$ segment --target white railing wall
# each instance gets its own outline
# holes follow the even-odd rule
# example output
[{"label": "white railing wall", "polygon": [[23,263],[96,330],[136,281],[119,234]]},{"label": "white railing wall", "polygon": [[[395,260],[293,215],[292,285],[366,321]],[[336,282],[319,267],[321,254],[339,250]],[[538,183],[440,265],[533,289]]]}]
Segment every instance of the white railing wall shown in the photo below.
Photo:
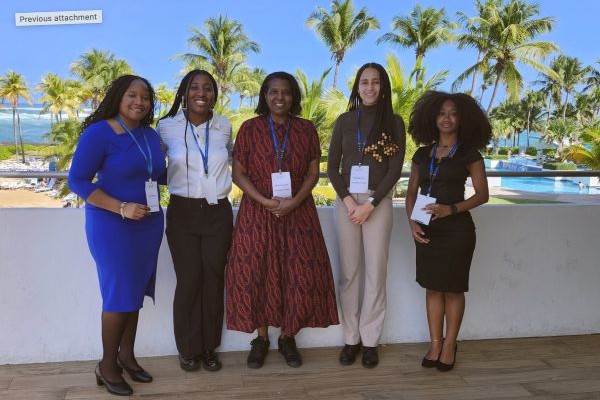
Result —
[{"label": "white railing wall", "polygon": [[[600,223],[600,208],[596,205],[551,204],[537,205],[484,206],[473,212],[477,227],[477,246],[474,258],[461,339],[540,336],[600,333],[600,314],[597,310],[600,299],[600,240],[598,234]],[[87,247],[84,230],[84,211],[80,209],[0,209],[0,364],[95,359],[100,356],[100,298],[95,268]],[[419,342],[428,340],[424,306],[424,290],[414,282],[414,249],[403,208],[395,208],[393,233],[388,272],[388,312],[381,343]],[[159,259],[156,304],[147,299],[141,314],[136,353],[141,356],[176,354],[172,331],[172,301],[175,279],[169,252],[164,239]],[[341,329],[336,326],[325,329],[305,329],[297,337],[299,347],[338,346],[343,344]],[[320,208],[319,213],[336,279],[338,261],[332,208]],[[224,330],[222,351],[248,349],[252,335]],[[276,338],[277,330],[272,330],[271,337]]]}]

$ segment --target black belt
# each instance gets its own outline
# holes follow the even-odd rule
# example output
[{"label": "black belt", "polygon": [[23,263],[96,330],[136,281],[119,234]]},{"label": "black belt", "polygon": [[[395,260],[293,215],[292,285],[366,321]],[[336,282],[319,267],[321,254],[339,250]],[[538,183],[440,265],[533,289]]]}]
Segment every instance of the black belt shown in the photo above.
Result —
[{"label": "black belt", "polygon": [[226,197],[218,200],[217,204],[209,204],[206,198],[189,198],[171,194],[170,199],[169,205],[177,206],[196,207],[217,207],[230,204],[229,199]]}]

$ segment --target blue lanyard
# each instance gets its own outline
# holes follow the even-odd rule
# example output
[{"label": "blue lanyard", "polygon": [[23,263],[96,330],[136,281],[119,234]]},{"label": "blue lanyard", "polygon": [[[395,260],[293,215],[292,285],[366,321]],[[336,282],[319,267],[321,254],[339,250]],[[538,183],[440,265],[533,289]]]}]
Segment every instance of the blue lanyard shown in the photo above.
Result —
[{"label": "blue lanyard", "polygon": [[358,108],[357,111],[357,146],[360,157],[359,165],[361,165],[364,157],[364,151],[367,139],[367,136],[363,141],[360,129],[360,108]]},{"label": "blue lanyard", "polygon": [[270,126],[271,134],[273,142],[274,150],[277,158],[278,168],[280,173],[282,170],[282,165],[285,152],[286,148],[287,141],[290,130],[291,117],[288,117],[288,122],[286,131],[283,140],[282,146],[280,148],[277,139],[273,121],[269,114],[268,121]]},{"label": "blue lanyard", "polygon": [[[429,177],[430,177],[428,190],[427,195],[428,197],[431,193],[432,184],[434,180],[438,173],[441,162],[434,168],[435,158],[438,146],[436,142],[433,147],[431,159],[429,167]],[[458,143],[455,143],[447,154],[446,158],[451,157],[455,152],[458,146]]]},{"label": "blue lanyard", "polygon": [[121,126],[130,136],[134,142],[137,146],[144,158],[146,162],[147,169],[149,174],[149,179],[152,179],[153,166],[152,159],[152,155],[150,147],[147,139],[145,133],[143,133],[143,137],[148,151],[148,157],[144,152],[141,147],[139,143],[131,131],[127,127],[118,115],[115,118]]},{"label": "blue lanyard", "polygon": [[209,130],[210,120],[207,120],[205,130],[205,140],[204,153],[202,150],[195,134],[193,125],[190,121],[190,125],[192,132],[192,134],[196,143],[202,158],[205,175],[208,176],[208,165],[209,143]]}]

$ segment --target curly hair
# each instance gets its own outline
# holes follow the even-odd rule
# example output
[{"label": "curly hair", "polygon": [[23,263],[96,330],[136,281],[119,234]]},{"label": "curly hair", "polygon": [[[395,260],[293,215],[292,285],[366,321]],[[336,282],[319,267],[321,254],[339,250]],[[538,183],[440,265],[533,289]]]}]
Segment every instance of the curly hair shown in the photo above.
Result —
[{"label": "curly hair", "polygon": [[263,116],[268,114],[269,110],[266,99],[266,94],[269,88],[270,82],[275,79],[282,79],[288,81],[292,92],[292,104],[289,113],[295,116],[299,115],[302,109],[301,104],[301,92],[297,81],[294,76],[286,72],[278,71],[279,72],[274,72],[266,76],[261,86],[260,91],[258,104],[255,110],[255,113]]},{"label": "curly hair", "polygon": [[146,116],[140,122],[141,125],[149,126],[153,122],[154,116],[155,94],[152,86],[149,81],[142,77],[134,75],[122,75],[114,80],[108,87],[105,95],[98,108],[87,117],[82,124],[81,128],[81,132],[94,123],[103,120],[109,119],[115,117],[118,113],[123,96],[133,81],[140,80],[147,86],[150,98],[150,102],[151,106]]},{"label": "curly hair", "polygon": [[[371,68],[377,70],[379,74],[380,84],[379,96],[376,105],[376,109],[375,120],[371,131],[369,135],[368,143],[374,143],[380,140],[382,133],[392,133],[394,129],[394,116],[392,104],[391,85],[387,72],[383,66],[377,63],[370,62],[361,66],[358,70],[356,74],[350,96],[347,110],[352,111],[362,106],[362,100],[358,92],[361,75],[367,68]],[[391,135],[392,141],[395,135]]]},{"label": "curly hair", "polygon": [[436,119],[444,102],[448,100],[452,101],[457,108],[459,125],[458,132],[458,141],[462,143],[467,144],[477,149],[484,149],[489,142],[492,136],[492,129],[486,114],[477,101],[472,97],[463,93],[450,93],[438,91],[427,91],[416,102],[411,113],[408,129],[409,133],[417,144],[426,145],[430,144],[439,140],[439,131],[436,123]]},{"label": "curly hair", "polygon": [[214,98],[215,104],[218,97],[218,86],[214,77],[206,70],[193,69],[184,76],[181,81],[175,96],[175,98],[171,108],[164,116],[160,118],[161,120],[166,118],[173,117],[177,114],[180,108],[187,109],[187,98],[190,86],[194,78],[199,75],[203,75],[208,77],[213,87],[215,97]]}]

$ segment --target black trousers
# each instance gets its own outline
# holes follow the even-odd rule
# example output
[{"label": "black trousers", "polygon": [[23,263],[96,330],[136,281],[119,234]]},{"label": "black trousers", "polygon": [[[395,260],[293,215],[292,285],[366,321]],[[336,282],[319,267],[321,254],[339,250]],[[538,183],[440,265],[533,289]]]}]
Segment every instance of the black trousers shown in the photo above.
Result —
[{"label": "black trousers", "polygon": [[224,305],[224,277],[227,255],[231,242],[233,223],[232,207],[228,199],[221,199],[217,205],[209,205],[205,199],[194,199],[172,195],[167,210],[167,219],[166,234],[174,265],[177,281],[173,305],[174,331],[178,352],[187,357],[197,356],[206,350],[213,350],[220,346],[223,325]]}]

